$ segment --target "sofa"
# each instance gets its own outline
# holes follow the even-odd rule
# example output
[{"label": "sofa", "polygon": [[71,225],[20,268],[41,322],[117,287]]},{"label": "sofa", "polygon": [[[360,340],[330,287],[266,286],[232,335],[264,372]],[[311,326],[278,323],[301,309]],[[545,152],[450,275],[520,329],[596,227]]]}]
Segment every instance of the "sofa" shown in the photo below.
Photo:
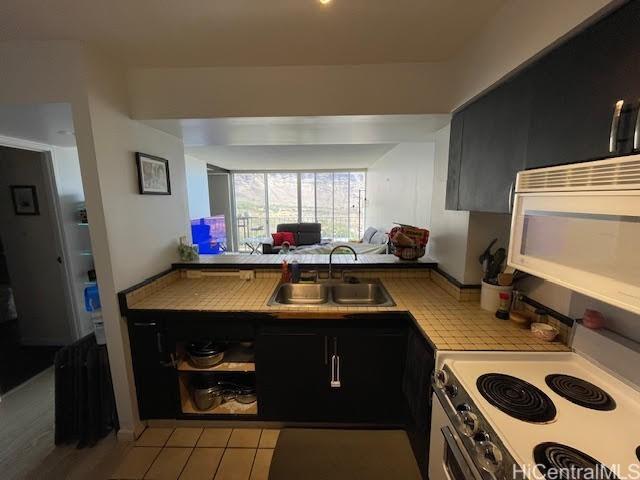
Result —
[{"label": "sofa", "polygon": [[[299,246],[303,246],[319,244],[321,243],[321,223],[288,223],[286,224],[278,224],[276,230],[278,232],[293,232],[296,245],[291,247],[292,250]],[[281,246],[273,246],[273,241],[262,243],[262,250],[263,254],[277,254],[281,250]]]}]

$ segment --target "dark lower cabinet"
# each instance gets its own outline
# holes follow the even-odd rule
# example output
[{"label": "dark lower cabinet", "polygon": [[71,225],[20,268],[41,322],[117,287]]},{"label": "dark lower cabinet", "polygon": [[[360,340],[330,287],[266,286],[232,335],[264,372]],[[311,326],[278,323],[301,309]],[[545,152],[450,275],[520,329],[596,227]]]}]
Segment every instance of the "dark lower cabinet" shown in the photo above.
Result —
[{"label": "dark lower cabinet", "polygon": [[431,380],[435,365],[435,350],[427,341],[415,325],[410,325],[407,342],[406,361],[402,383],[402,389],[408,410],[406,426],[406,431],[423,478],[428,480],[428,471],[430,442],[431,408],[432,389]]},{"label": "dark lower cabinet", "polygon": [[272,420],[374,423],[398,423],[402,421],[402,374],[405,360],[406,338],[404,328],[339,327],[327,325],[280,326],[265,327],[256,338],[256,365],[260,415]]},{"label": "dark lower cabinet", "polygon": [[131,319],[129,325],[130,341],[137,396],[141,419],[165,419],[176,418],[178,411],[179,399],[177,377],[176,371],[171,361],[164,322],[160,319],[139,318],[141,319]]},{"label": "dark lower cabinet", "polygon": [[260,332],[256,341],[256,367],[258,403],[260,417],[267,420],[308,421],[321,421],[327,419],[329,370],[325,348],[325,336],[316,331],[299,328],[281,327],[266,327]]},{"label": "dark lower cabinet", "polygon": [[402,375],[405,361],[406,337],[404,330],[390,329],[362,329],[337,330],[333,338],[338,361],[340,386],[328,389],[334,409],[332,416],[338,420],[347,422],[390,423],[402,423]]}]

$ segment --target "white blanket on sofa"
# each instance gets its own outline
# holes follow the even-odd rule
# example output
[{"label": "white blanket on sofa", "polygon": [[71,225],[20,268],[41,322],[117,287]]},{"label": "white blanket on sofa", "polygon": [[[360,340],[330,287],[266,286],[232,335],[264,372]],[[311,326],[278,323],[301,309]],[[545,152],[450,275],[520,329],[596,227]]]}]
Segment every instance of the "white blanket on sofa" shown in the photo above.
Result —
[{"label": "white blanket on sofa", "polygon": [[[371,254],[387,254],[387,244],[372,244],[356,242],[332,242],[327,244],[319,245],[301,246],[289,252],[293,254],[328,254],[337,246],[348,246],[354,249],[358,255]],[[337,251],[336,254],[341,253],[351,253],[346,250],[344,251]]]}]

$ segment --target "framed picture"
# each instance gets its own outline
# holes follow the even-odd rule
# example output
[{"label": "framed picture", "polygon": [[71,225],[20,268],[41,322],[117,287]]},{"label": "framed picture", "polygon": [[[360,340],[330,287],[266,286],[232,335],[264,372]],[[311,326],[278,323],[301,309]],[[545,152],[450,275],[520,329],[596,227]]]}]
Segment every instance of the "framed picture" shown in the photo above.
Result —
[{"label": "framed picture", "polygon": [[31,185],[10,185],[14,208],[15,215],[40,215],[38,200],[35,186]]},{"label": "framed picture", "polygon": [[168,160],[158,157],[138,152],[135,152],[139,183],[139,194],[162,195],[170,195],[171,193]]}]

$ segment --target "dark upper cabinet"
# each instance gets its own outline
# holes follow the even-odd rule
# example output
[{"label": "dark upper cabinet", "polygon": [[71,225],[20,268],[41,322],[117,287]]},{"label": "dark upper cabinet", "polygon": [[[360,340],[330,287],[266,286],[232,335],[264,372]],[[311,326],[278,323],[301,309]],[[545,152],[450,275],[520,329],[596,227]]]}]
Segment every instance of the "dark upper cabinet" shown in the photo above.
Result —
[{"label": "dark upper cabinet", "polygon": [[523,76],[507,82],[480,98],[465,109],[463,113],[463,131],[458,193],[458,208],[462,210],[509,213],[512,192],[517,172],[523,169],[525,164],[531,95],[529,77]]},{"label": "dark upper cabinet", "polygon": [[175,418],[178,410],[177,374],[170,357],[163,321],[159,319],[131,319],[129,329],[133,366],[139,409],[141,419],[162,419]]},{"label": "dark upper cabinet", "polygon": [[[640,0],[629,3],[553,50],[508,81],[487,93],[454,115],[451,132],[446,209],[510,213],[510,192],[518,170],[571,163],[633,153],[633,139],[638,117],[640,98]],[[613,119],[616,103],[621,100],[623,104],[616,129]]]},{"label": "dark upper cabinet", "polygon": [[[526,168],[532,168],[578,162],[632,153],[632,139],[640,96],[640,28],[640,2],[631,2],[601,21],[554,50],[537,62],[526,74],[531,78],[534,88],[526,163]],[[615,106],[620,99],[624,102],[617,129],[612,127]]]}]

